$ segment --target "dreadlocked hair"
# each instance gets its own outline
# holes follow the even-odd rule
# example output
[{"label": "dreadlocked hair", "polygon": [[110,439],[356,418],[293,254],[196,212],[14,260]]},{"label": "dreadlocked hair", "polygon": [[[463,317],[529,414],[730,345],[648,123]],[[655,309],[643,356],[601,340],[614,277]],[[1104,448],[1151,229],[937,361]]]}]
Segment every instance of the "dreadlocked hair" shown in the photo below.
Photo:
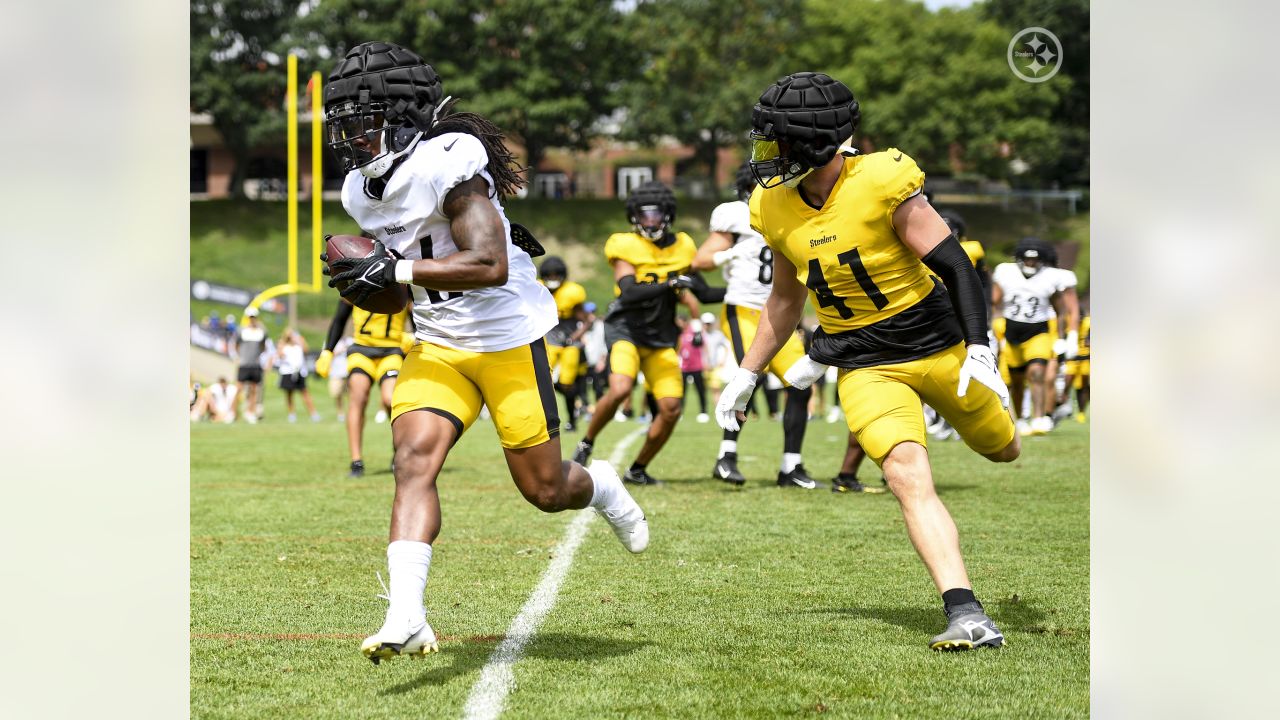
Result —
[{"label": "dreadlocked hair", "polygon": [[523,173],[527,168],[520,167],[514,156],[504,144],[502,130],[485,118],[475,113],[453,111],[458,100],[450,99],[436,111],[436,121],[430,130],[424,134],[424,140],[448,133],[464,133],[477,138],[484,148],[489,159],[486,169],[494,181],[496,194],[509,197],[526,184]]}]

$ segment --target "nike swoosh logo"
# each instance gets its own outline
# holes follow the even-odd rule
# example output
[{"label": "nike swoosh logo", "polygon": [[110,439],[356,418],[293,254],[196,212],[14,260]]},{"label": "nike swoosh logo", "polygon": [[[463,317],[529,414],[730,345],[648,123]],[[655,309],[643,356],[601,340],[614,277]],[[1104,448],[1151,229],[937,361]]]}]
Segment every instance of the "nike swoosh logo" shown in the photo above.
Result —
[{"label": "nike swoosh logo", "polygon": [[814,489],[816,486],[816,481],[810,481],[806,482],[798,480],[796,480],[797,484],[807,489]]},{"label": "nike swoosh logo", "polygon": [[901,154],[900,152],[898,156],[894,158],[895,162],[899,162],[902,158],[903,156],[902,152]]},{"label": "nike swoosh logo", "polygon": [[717,472],[721,478],[726,478],[730,475],[727,469],[723,467],[718,467]]},{"label": "nike swoosh logo", "polygon": [[456,144],[457,140],[455,138],[455,140],[443,148],[446,152],[450,151],[455,144]]}]

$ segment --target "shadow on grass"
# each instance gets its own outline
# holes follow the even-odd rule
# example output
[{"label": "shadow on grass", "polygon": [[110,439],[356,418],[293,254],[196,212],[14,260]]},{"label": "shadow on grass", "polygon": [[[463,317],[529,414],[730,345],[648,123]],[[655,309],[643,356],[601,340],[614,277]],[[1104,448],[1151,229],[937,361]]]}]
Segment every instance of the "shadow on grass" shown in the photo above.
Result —
[{"label": "shadow on grass", "polygon": [[[431,669],[414,679],[385,689],[382,695],[401,694],[428,686],[443,685],[460,676],[479,672],[487,662],[502,637],[442,643],[440,655],[428,655],[424,662],[401,658],[394,662],[440,663],[443,658],[449,658],[449,664]],[[645,642],[618,640],[572,634],[551,633],[538,635],[525,650],[523,657],[578,662],[592,662],[628,654],[649,644]]]},{"label": "shadow on grass", "polygon": [[[945,617],[941,607],[847,607],[814,609],[803,611],[810,614],[842,616],[855,619],[871,619],[899,626],[914,631],[931,634],[939,633],[945,625]],[[1006,631],[1037,633],[1045,632],[1045,612],[1023,599],[998,599],[984,604],[986,610],[1001,629]]]}]

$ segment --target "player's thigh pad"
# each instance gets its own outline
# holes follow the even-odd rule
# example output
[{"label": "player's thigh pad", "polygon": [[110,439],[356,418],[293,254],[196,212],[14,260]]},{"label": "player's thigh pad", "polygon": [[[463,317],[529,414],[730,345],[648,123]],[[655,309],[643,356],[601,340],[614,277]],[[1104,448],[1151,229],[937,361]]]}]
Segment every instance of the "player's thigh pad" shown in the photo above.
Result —
[{"label": "player's thigh pad", "polygon": [[633,379],[637,378],[640,371],[640,355],[636,347],[632,342],[625,340],[618,340],[609,348],[609,366],[610,372],[624,375]]},{"label": "player's thigh pad", "polygon": [[898,443],[910,441],[927,447],[921,400],[916,391],[907,380],[911,368],[903,368],[906,364],[888,365],[839,371],[838,394],[849,428],[868,455],[878,465]]},{"label": "player's thigh pad", "polygon": [[378,359],[376,366],[376,373],[373,377],[377,383],[381,383],[384,379],[397,377],[403,366],[403,357],[398,354],[391,354]]},{"label": "player's thigh pad", "polygon": [[392,401],[392,420],[409,411],[426,410],[445,417],[454,424],[459,436],[475,422],[483,403],[480,391],[476,384],[459,369],[478,354],[423,342],[415,345],[404,361],[394,389]]},{"label": "player's thigh pad", "polygon": [[919,386],[921,397],[950,423],[970,448],[981,454],[987,455],[1000,451],[1014,439],[1015,427],[1008,411],[1004,408],[995,392],[975,380],[970,380],[965,397],[957,396],[960,369],[967,356],[962,342],[912,364],[922,364],[923,376]]},{"label": "player's thigh pad", "polygon": [[671,398],[679,398],[683,396],[684,383],[678,354],[674,348],[640,348],[641,367],[646,380],[646,386],[656,399]]},{"label": "player's thigh pad", "polygon": [[376,378],[377,367],[375,360],[359,353],[348,353],[347,360],[347,370],[349,376],[357,372],[362,372],[371,378]]},{"label": "player's thigh pad", "polygon": [[473,380],[489,409],[502,445],[506,448],[517,449],[539,445],[559,435],[559,419],[548,357],[543,339],[539,339],[530,344],[498,352],[478,353],[473,361],[463,366],[462,371]]}]

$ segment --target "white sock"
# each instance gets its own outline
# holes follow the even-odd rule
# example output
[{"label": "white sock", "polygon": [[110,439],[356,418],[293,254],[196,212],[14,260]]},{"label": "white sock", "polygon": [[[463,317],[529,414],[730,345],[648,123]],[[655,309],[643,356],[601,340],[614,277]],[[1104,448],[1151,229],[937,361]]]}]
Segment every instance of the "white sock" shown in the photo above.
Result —
[{"label": "white sock", "polygon": [[736,440],[722,440],[720,444],[719,455],[718,457],[723,458],[728,453],[736,453],[737,448],[737,444]]},{"label": "white sock", "polygon": [[399,540],[389,543],[387,550],[389,576],[389,603],[388,616],[407,617],[414,621],[425,618],[423,599],[430,564],[432,549],[429,544],[416,541]]},{"label": "white sock", "polygon": [[588,507],[604,510],[609,507],[613,500],[613,486],[610,484],[601,483],[594,474],[589,473],[593,483],[593,494]]},{"label": "white sock", "polygon": [[784,453],[782,459],[781,472],[786,473],[791,472],[797,465],[801,464],[801,455],[798,453]]}]

